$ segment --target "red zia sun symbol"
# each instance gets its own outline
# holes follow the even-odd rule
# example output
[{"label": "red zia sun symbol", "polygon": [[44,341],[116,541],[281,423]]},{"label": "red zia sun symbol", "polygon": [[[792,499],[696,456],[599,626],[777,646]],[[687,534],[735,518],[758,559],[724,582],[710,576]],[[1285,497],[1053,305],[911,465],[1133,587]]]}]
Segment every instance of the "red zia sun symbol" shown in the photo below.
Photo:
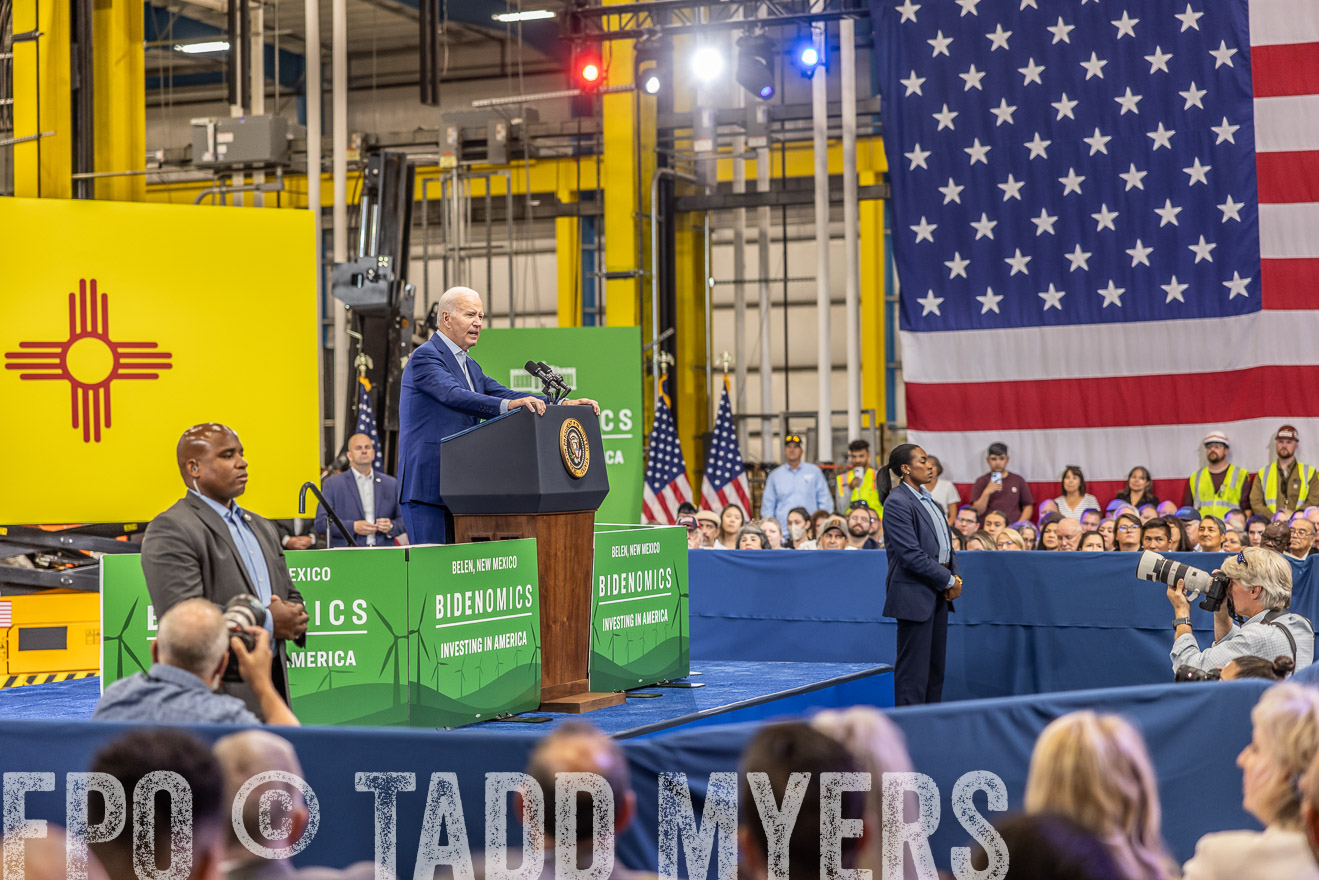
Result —
[{"label": "red zia sun symbol", "polygon": [[20,370],[20,380],[62,380],[70,383],[72,428],[81,428],[84,442],[100,442],[102,429],[111,427],[111,383],[116,380],[159,379],[159,371],[170,369],[172,354],[158,350],[155,342],[115,342],[109,338],[108,293],[98,293],[96,279],[81,279],[79,294],[68,294],[68,337],[65,341],[19,343],[20,352],[6,352],[6,370]]}]

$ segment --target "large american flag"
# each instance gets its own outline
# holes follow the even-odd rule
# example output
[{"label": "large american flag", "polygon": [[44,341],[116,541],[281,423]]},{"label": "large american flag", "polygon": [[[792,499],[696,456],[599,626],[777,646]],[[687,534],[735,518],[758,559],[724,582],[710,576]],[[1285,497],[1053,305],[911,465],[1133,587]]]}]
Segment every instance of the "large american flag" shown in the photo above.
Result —
[{"label": "large american flag", "polygon": [[375,451],[374,469],[378,472],[383,472],[383,451],[378,435],[376,420],[370,398],[370,383],[365,377],[359,377],[358,382],[357,418],[355,433],[365,434],[372,440]]},{"label": "large american flag", "polygon": [[739,448],[737,434],[730,403],[729,379],[725,377],[719,406],[708,452],[706,466],[702,483],[701,508],[718,511],[728,504],[738,503],[748,519],[752,514],[749,485]]},{"label": "large american flag", "polygon": [[984,450],[994,440],[1009,444],[1014,469],[1052,495],[1065,465],[1082,465],[1095,495],[1110,498],[1134,464],[1150,467],[1162,496],[1179,500],[1185,476],[1200,465],[1201,439],[1213,428],[1229,433],[1233,462],[1256,469],[1269,460],[1272,434],[1283,421],[1300,427],[1302,460],[1319,445],[1319,400],[1310,381],[1319,371],[1319,1],[1306,0],[872,0],[893,200],[893,238],[900,288],[901,339],[910,438],[941,458],[949,477],[966,484],[985,469]]},{"label": "large american flag", "polygon": [[643,514],[646,521],[672,525],[676,522],[678,506],[684,502],[692,502],[693,494],[667,395],[660,395],[649,442],[649,453],[643,489]]}]

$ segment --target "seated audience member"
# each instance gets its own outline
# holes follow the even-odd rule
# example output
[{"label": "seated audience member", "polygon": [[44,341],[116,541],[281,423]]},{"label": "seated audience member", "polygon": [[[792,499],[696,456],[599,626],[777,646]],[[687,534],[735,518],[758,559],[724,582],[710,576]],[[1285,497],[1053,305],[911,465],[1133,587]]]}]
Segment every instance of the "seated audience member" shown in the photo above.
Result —
[{"label": "seated audience member", "polygon": [[1149,470],[1142,466],[1137,466],[1132,468],[1128,475],[1125,488],[1116,493],[1115,498],[1139,509],[1143,505],[1157,506],[1160,502],[1153,492],[1152,480]]},{"label": "seated audience member", "polygon": [[702,546],[708,549],[720,549],[716,540],[720,530],[720,516],[711,510],[700,510],[695,515],[698,521],[703,538]]},{"label": "seated audience member", "polygon": [[[214,744],[213,753],[221,768],[224,782],[224,804],[231,808],[241,787],[257,774],[278,772],[306,778],[292,744],[286,739],[264,730],[248,730],[221,738]],[[287,849],[301,840],[311,817],[300,786],[274,779],[257,787],[245,800],[240,818],[250,839],[271,850]],[[343,869],[315,868],[294,869],[288,859],[270,859],[254,853],[240,841],[231,822],[226,822],[225,880],[274,880],[281,877],[290,880],[371,880],[375,875],[374,862],[362,861]],[[281,806],[272,808],[268,815],[262,816],[262,800],[269,796],[277,799]],[[270,827],[274,835],[266,836],[264,826]]]},{"label": "seated audience member", "polygon": [[1103,536],[1097,531],[1088,531],[1081,535],[1078,549],[1081,551],[1096,552],[1101,552],[1105,550]]},{"label": "seated audience member", "polygon": [[1290,524],[1286,522],[1273,522],[1266,526],[1261,537],[1260,548],[1285,554],[1289,551],[1291,542],[1290,533]]},{"label": "seated audience member", "polygon": [[1298,668],[1310,665],[1314,656],[1314,633],[1312,623],[1300,615],[1289,612],[1292,588],[1291,566],[1280,554],[1260,548],[1248,548],[1224,560],[1220,569],[1230,580],[1229,597],[1237,615],[1246,621],[1238,626],[1230,616],[1228,601],[1214,614],[1215,636],[1213,645],[1201,651],[1189,619],[1190,607],[1182,580],[1166,591],[1174,612],[1174,642],[1170,653],[1173,671],[1184,665],[1208,671],[1226,665],[1230,660],[1244,656],[1269,657],[1288,656]]},{"label": "seated audience member", "polygon": [[825,509],[819,509],[811,516],[815,529],[815,535],[818,540],[821,535],[823,523],[836,516]]},{"label": "seated audience member", "polygon": [[1057,530],[1058,540],[1058,551],[1077,551],[1079,539],[1083,530],[1079,521],[1071,518],[1064,518],[1058,524]]},{"label": "seated audience member", "polygon": [[1183,880],[1280,880],[1284,878],[1313,878],[1318,872],[1303,828],[1301,798],[1298,783],[1314,758],[1319,744],[1319,691],[1285,682],[1266,689],[1251,713],[1253,738],[1237,758],[1243,777],[1243,807],[1265,826],[1263,831],[1246,830],[1209,833],[1198,841],[1193,857],[1184,865]]},{"label": "seated audience member", "polygon": [[1156,506],[1156,511],[1159,516],[1164,517],[1175,515],[1178,507],[1173,501],[1163,501]]},{"label": "seated audience member", "polygon": [[873,509],[869,510],[870,525],[869,538],[874,541],[877,549],[884,549],[884,542],[882,518],[882,513]]},{"label": "seated audience member", "polygon": [[[815,535],[813,522],[805,508],[798,507],[790,510],[787,515],[785,536],[793,549],[809,549],[814,547]],[[811,544],[810,548],[802,546],[807,543]]]},{"label": "seated audience member", "polygon": [[[1007,870],[1003,880],[1131,880],[1120,869],[1107,847],[1097,836],[1070,819],[1057,815],[1041,814],[1012,816],[994,825],[1009,855]],[[971,868],[983,872],[988,870],[988,854],[978,846],[972,849]]]},{"label": "seated audience member", "polygon": [[1058,532],[1060,519],[1056,513],[1046,515],[1040,525],[1039,540],[1036,549],[1046,551],[1056,551],[1060,549]]},{"label": "seated audience member", "polygon": [[1026,549],[1034,549],[1038,538],[1038,531],[1033,522],[1023,520],[1013,524],[1012,528],[1021,536],[1026,545]]},{"label": "seated audience member", "polygon": [[1299,560],[1305,560],[1313,550],[1316,531],[1315,525],[1300,514],[1296,514],[1292,519],[1289,528],[1290,541],[1287,556]]},{"label": "seated audience member", "polygon": [[975,532],[966,538],[966,551],[981,550],[996,550],[997,546],[993,536],[983,529]]},{"label": "seated audience member", "polygon": [[1223,518],[1225,524],[1228,530],[1244,531],[1247,520],[1246,515],[1239,509],[1235,508],[1228,511]]},{"label": "seated audience member", "polygon": [[1295,667],[1291,657],[1284,655],[1269,661],[1259,657],[1238,657],[1221,668],[1220,680],[1236,680],[1246,678],[1262,678],[1273,681],[1280,681],[1290,675]]},{"label": "seated audience member", "polygon": [[1113,550],[1115,546],[1115,519],[1111,518],[1106,518],[1101,520],[1096,530],[1100,535],[1104,545],[1104,550]]},{"label": "seated audience member", "polygon": [[676,512],[676,516],[689,515],[695,516],[698,511],[698,507],[690,501],[685,501],[680,503]]},{"label": "seated audience member", "polygon": [[1122,514],[1116,520],[1114,526],[1114,549],[1120,551],[1136,551],[1141,550],[1141,530],[1143,525],[1138,516],[1130,514]]},{"label": "seated audience member", "polygon": [[1139,517],[1143,523],[1155,518],[1159,515],[1154,505],[1143,505],[1138,508]]},{"label": "seated audience member", "polygon": [[269,724],[297,726],[299,722],[273,683],[270,635],[264,628],[248,627],[257,644],[250,653],[240,638],[231,635],[220,607],[207,599],[193,598],[171,607],[159,620],[157,638],[151,644],[152,667],[145,673],[137,673],[107,687],[92,716],[94,720],[152,723],[212,723],[258,725],[262,723],[238,698],[214,692],[227,666],[232,646],[242,679],[250,685]]},{"label": "seated audience member", "polygon": [[1223,542],[1226,536],[1226,530],[1223,521],[1211,515],[1200,518],[1197,533],[1199,550],[1205,552],[1220,552],[1223,548]]},{"label": "seated audience member", "polygon": [[1054,499],[1060,513],[1064,518],[1079,519],[1083,511],[1091,508],[1098,510],[1100,506],[1096,498],[1086,491],[1086,482],[1079,466],[1069,465],[1065,469],[1060,479],[1060,495]]},{"label": "seated audience member", "polygon": [[946,510],[950,525],[961,502],[960,496],[955,486],[951,481],[943,479],[943,469],[941,463],[935,456],[927,455],[927,462],[932,466],[930,482],[925,484],[932,497],[941,510]]},{"label": "seated audience member", "polygon": [[1015,529],[1008,528],[999,532],[995,539],[997,549],[1002,550],[1010,550],[1023,551],[1031,548],[1021,533]]},{"label": "seated audience member", "polygon": [[1184,507],[1177,509],[1176,518],[1182,523],[1190,545],[1189,549],[1194,550],[1198,548],[1199,539],[1198,534],[1199,523],[1201,519],[1200,513],[1193,507]]},{"label": "seated audience member", "polygon": [[1054,720],[1040,733],[1031,756],[1024,800],[1025,810],[1029,815],[1054,814],[1072,820],[1103,841],[1125,878],[1132,880],[1166,880],[1176,876],[1176,866],[1163,845],[1157,780],[1142,737],[1130,723],[1117,715],[1100,715],[1088,710],[1070,713]]},{"label": "seated audience member", "polygon": [[[863,773],[863,766],[840,741],[803,723],[791,722],[763,726],[744,747],[739,766],[738,873],[747,880],[767,880],[773,875],[791,880],[812,880],[821,877],[823,810],[820,780],[824,773]],[[771,872],[768,836],[748,780],[752,774],[766,774],[775,804],[783,804],[790,786],[805,775],[805,789],[785,848],[786,864]],[[846,820],[867,820],[866,792],[844,789],[839,795],[841,802],[831,805]],[[841,856],[839,867],[848,872],[856,865],[863,838],[844,835],[839,842]],[[865,832],[879,837],[878,828],[865,827]]]},{"label": "seated audience member", "polygon": [[783,549],[784,539],[781,525],[777,519],[773,517],[763,517],[757,524],[765,535],[768,543],[768,549]]},{"label": "seated audience member", "polygon": [[688,514],[678,515],[676,524],[683,527],[686,531],[688,550],[702,549],[704,541],[704,537],[701,531],[699,522],[696,516]]},{"label": "seated audience member", "polygon": [[984,518],[983,530],[994,536],[1007,527],[1008,521],[1002,512],[995,510],[987,513]]},{"label": "seated audience member", "polygon": [[953,524],[953,528],[965,537],[969,536],[980,528],[978,516],[975,510],[969,505],[963,505],[957,512]]},{"label": "seated audience member", "polygon": [[1045,499],[1038,505],[1037,518],[1038,522],[1042,523],[1047,515],[1052,513],[1060,516],[1057,505],[1053,499]]},{"label": "seated audience member", "polygon": [[966,537],[953,528],[950,532],[954,551],[960,552],[966,550]]},{"label": "seated audience member", "polygon": [[1033,512],[1033,497],[1024,478],[1008,471],[1007,466],[1009,459],[1007,446],[999,441],[989,445],[986,458],[991,470],[976,479],[970,491],[971,504],[978,518],[990,510],[998,510],[1004,513],[1006,521],[1030,518]]},{"label": "seated audience member", "polygon": [[765,550],[770,549],[768,539],[764,531],[757,526],[748,524],[741,527],[736,536],[736,549],[747,550]]},{"label": "seated audience member", "polygon": [[[46,823],[45,836],[23,838],[20,833],[15,839],[0,841],[5,853],[4,877],[16,880],[64,880],[73,875],[65,872],[68,862],[67,851],[70,844],[66,830],[53,823]],[[84,880],[111,880],[96,857],[89,852],[86,861]]]},{"label": "seated audience member", "polygon": [[1221,549],[1225,552],[1236,553],[1248,546],[1250,546],[1248,537],[1244,531],[1229,530],[1225,535]]},{"label": "seated audience member", "polygon": [[[114,880],[139,877],[134,863],[144,846],[152,846],[157,860],[171,863],[171,871],[148,875],[207,880],[221,876],[227,829],[230,825],[228,805],[224,801],[224,784],[221,769],[207,746],[190,733],[163,727],[146,727],[133,730],[107,743],[93,757],[89,771],[113,776],[122,785],[128,804],[121,832],[107,841],[88,843],[91,852]],[[178,816],[177,821],[191,830],[191,854],[184,851],[171,854],[173,846],[186,846],[185,838],[174,834],[172,821],[163,810],[176,808],[172,798],[154,798],[153,835],[148,837],[148,829],[137,827],[138,813],[133,807],[133,792],[146,775],[158,772],[178,774],[191,796],[191,816]]]},{"label": "seated audience member", "polygon": [[1258,547],[1265,529],[1269,524],[1270,520],[1266,517],[1262,515],[1253,515],[1247,519],[1246,528],[1250,546]]},{"label": "seated audience member", "polygon": [[868,550],[882,549],[879,544],[870,537],[873,509],[863,502],[851,507],[846,520],[847,534],[847,549]]},{"label": "seated audience member", "polygon": [[837,517],[831,517],[823,522],[817,549],[834,549],[838,550],[845,549],[847,545],[847,527],[845,521]]},{"label": "seated audience member", "polygon": [[740,506],[736,504],[727,504],[720,513],[720,527],[715,542],[724,549],[737,549],[738,531],[746,524],[745,514]]},{"label": "seated audience member", "polygon": [[1274,514],[1271,521],[1272,523],[1285,522],[1289,523],[1292,515],[1292,513],[1282,509]]},{"label": "seated audience member", "polygon": [[[846,709],[821,711],[810,719],[810,726],[840,743],[847,749],[863,771],[870,774],[872,785],[865,797],[866,821],[871,828],[878,829],[882,826],[883,811],[882,775],[891,772],[912,772],[912,766],[901,730],[879,710],[868,706],[857,706]],[[863,839],[855,864],[860,868],[869,869],[874,880],[882,877],[882,834],[874,833]]]},{"label": "seated audience member", "polygon": [[1173,531],[1165,519],[1159,518],[1148,521],[1140,529],[1140,549],[1161,553],[1166,553],[1170,551],[1170,541]]},{"label": "seated audience member", "polygon": [[1096,531],[1102,518],[1100,511],[1096,509],[1087,509],[1082,512],[1079,518],[1083,531]]},{"label": "seated audience member", "polygon": [[1169,550],[1173,552],[1188,552],[1194,549],[1188,537],[1186,527],[1182,520],[1175,516],[1163,517],[1170,529]]}]

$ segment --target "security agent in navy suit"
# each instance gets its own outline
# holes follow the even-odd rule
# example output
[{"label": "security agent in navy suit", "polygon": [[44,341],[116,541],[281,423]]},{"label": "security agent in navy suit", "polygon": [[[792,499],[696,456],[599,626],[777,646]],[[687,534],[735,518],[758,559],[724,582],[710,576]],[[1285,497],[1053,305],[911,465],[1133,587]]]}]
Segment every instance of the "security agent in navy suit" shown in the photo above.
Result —
[{"label": "security agent in navy suit", "polygon": [[[931,479],[932,468],[923,449],[913,444],[903,444],[892,450],[887,467],[878,478],[880,494],[884,504],[885,543],[888,560],[887,589],[883,615],[897,620],[897,654],[895,664],[895,706],[940,702],[944,678],[948,616],[963,586],[945,514],[923,486]],[[892,487],[892,478],[896,473],[902,482]]]},{"label": "security agent in navy suit", "polygon": [[[439,300],[439,332],[413,352],[404,370],[401,392],[398,473],[400,507],[411,544],[448,543],[452,537],[452,516],[440,495],[441,440],[476,425],[481,421],[523,406],[542,416],[547,402],[541,396],[522,396],[485,375],[468,351],[478,342],[484,318],[482,298],[471,288],[455,287],[446,291]],[[562,403],[591,406],[598,415],[599,407],[595,401],[583,398]]]},{"label": "security agent in navy suit", "polygon": [[[394,477],[374,471],[375,447],[369,435],[358,433],[349,438],[347,454],[350,468],[326,478],[322,485],[322,491],[328,503],[356,536],[357,546],[377,546],[392,545],[403,532],[402,516],[398,502],[398,485]],[[337,527],[331,528],[327,525],[328,517],[323,508],[317,511],[314,531],[318,534],[329,529],[329,547],[347,546],[347,541]]]}]

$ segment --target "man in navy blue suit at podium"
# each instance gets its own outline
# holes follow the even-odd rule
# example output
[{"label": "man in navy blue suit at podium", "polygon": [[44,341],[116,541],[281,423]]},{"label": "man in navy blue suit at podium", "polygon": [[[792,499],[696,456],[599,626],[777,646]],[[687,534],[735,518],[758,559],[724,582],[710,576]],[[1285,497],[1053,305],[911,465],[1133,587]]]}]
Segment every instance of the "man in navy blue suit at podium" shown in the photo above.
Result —
[{"label": "man in navy blue suit at podium", "polygon": [[[487,376],[468,352],[478,342],[485,315],[481,296],[468,287],[454,287],[444,292],[439,301],[439,332],[413,352],[404,370],[401,392],[398,473],[400,505],[407,535],[411,544],[446,543],[452,541],[452,516],[440,494],[441,440],[510,410],[523,407],[543,416],[546,403],[543,396],[521,395]],[[595,401],[583,398],[562,403],[591,406],[598,415],[599,407]]]}]

